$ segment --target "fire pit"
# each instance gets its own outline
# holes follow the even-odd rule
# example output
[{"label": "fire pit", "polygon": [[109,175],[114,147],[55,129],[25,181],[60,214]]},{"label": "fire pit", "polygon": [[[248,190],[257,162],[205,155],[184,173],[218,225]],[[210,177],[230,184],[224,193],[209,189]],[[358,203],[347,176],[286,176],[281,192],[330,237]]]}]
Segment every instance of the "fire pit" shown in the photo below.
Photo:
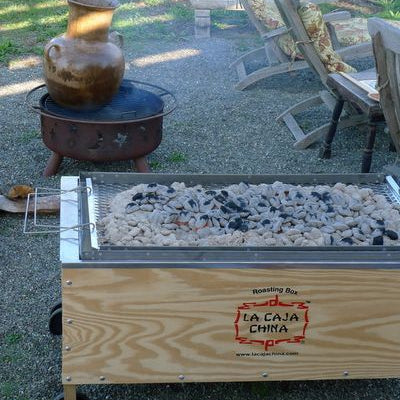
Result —
[{"label": "fire pit", "polygon": [[176,107],[176,100],[173,94],[158,86],[131,80],[123,80],[118,93],[109,104],[93,111],[78,111],[65,108],[59,105],[52,100],[48,93],[42,95],[37,104],[33,104],[32,97],[40,93],[46,85],[40,85],[28,93],[27,100],[32,108],[41,115],[41,130],[44,143],[53,152],[44,171],[45,176],[55,175],[64,157],[95,162],[104,161],[112,161],[133,160],[138,172],[149,172],[149,167],[145,157],[159,146],[162,138],[162,131],[163,117],[173,111]]}]

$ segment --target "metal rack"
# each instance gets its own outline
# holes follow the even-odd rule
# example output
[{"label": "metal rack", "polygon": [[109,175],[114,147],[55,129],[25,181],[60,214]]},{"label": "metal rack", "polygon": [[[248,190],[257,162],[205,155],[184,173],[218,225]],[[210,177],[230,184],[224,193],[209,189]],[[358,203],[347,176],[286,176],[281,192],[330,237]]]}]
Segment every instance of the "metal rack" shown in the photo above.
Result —
[{"label": "metal rack", "polygon": [[186,175],[164,174],[96,173],[81,173],[79,180],[81,186],[91,188],[87,192],[81,191],[79,195],[81,208],[80,223],[83,227],[89,224],[95,228],[82,232],[80,246],[80,253],[83,260],[129,260],[175,262],[244,262],[270,264],[281,262],[298,264],[302,262],[327,263],[332,262],[340,263],[346,253],[346,259],[361,260],[376,262],[382,258],[380,252],[395,252],[400,251],[400,246],[381,246],[345,247],[341,246],[305,247],[205,247],[200,248],[184,247],[125,247],[103,244],[103,234],[99,222],[107,215],[110,202],[115,195],[138,184],[155,182],[168,185],[176,181],[183,182],[188,186],[193,186],[199,184],[209,188],[218,188],[243,181],[253,184],[280,182],[306,186],[322,184],[333,185],[338,182],[372,189],[375,193],[383,195],[391,202],[400,204],[400,189],[393,177],[380,174],[322,175]]}]

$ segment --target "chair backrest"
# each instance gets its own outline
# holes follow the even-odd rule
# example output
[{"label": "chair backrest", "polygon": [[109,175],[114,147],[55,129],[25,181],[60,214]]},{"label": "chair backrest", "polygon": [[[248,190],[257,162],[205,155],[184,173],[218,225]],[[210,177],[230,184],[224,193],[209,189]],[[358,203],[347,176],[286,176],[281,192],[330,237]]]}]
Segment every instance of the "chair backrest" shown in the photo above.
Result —
[{"label": "chair backrest", "polygon": [[368,29],[372,39],[378,79],[378,86],[380,94],[380,101],[391,136],[398,153],[400,153],[400,53],[400,29],[379,18],[372,18],[368,20]]},{"label": "chair backrest", "polygon": [[322,62],[316,50],[313,45],[300,17],[298,13],[298,9],[300,5],[300,0],[275,0],[275,3],[288,29],[304,58],[312,69],[320,78],[323,84],[326,86],[326,81],[329,73],[328,71]]},{"label": "chair backrest", "polygon": [[[260,34],[261,35],[263,35],[271,31],[272,28],[270,28],[266,27],[264,23],[258,18],[252,6],[249,2],[248,0],[240,0],[240,4],[248,14],[250,20]],[[320,3],[332,3],[338,0],[310,0],[311,3],[319,4]],[[268,6],[266,6],[266,11],[268,14]]]},{"label": "chair backrest", "polygon": [[256,28],[260,35],[265,35],[268,31],[268,30],[262,22],[258,19],[250,5],[247,0],[240,0],[241,4],[247,13],[251,22]]}]

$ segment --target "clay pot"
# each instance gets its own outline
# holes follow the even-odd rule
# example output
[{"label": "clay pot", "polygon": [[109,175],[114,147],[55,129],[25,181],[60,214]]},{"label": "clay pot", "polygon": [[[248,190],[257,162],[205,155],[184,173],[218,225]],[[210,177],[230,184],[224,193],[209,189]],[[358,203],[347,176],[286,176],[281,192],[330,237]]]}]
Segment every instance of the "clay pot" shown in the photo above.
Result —
[{"label": "clay pot", "polygon": [[125,64],[121,48],[122,44],[122,36],[114,32],[109,35],[109,29],[114,11],[119,5],[116,0],[67,0],[70,8],[67,32],[63,35],[52,39],[46,46],[44,52],[44,71],[46,84],[51,98],[61,106],[77,110],[90,110],[98,108],[110,102],[113,95],[117,93],[123,77]]}]

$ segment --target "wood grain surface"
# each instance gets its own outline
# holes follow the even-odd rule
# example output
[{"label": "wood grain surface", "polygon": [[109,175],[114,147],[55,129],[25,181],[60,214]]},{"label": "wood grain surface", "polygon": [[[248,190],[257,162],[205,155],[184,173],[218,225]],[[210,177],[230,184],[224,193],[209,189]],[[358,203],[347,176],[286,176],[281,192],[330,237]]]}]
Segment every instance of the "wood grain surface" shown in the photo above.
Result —
[{"label": "wood grain surface", "polygon": [[[116,268],[98,269],[69,269],[63,268],[63,382],[67,383],[64,377],[71,376],[71,384],[179,382],[184,375],[184,381],[231,381],[320,379],[397,377],[400,370],[400,272],[396,270],[315,269],[311,270],[285,269],[187,269],[169,268],[125,269]],[[244,344],[235,339],[235,323],[238,307],[246,303],[262,303],[276,297],[276,292],[264,292],[271,288],[283,288],[278,298],[285,303],[307,304],[308,310],[308,325],[305,331],[305,338],[297,343],[280,343],[266,349],[263,344]],[[283,334],[249,334],[249,322],[240,321],[240,334],[257,339],[279,339]],[[304,311],[298,311],[300,320],[289,326],[289,334],[299,333],[304,321]],[[242,311],[241,318],[248,318],[253,313],[251,309]],[[260,315],[267,315],[265,311],[277,309],[262,307],[256,312]],[[284,314],[285,308],[280,308],[280,315]],[[293,293],[284,293],[289,287]]]}]

